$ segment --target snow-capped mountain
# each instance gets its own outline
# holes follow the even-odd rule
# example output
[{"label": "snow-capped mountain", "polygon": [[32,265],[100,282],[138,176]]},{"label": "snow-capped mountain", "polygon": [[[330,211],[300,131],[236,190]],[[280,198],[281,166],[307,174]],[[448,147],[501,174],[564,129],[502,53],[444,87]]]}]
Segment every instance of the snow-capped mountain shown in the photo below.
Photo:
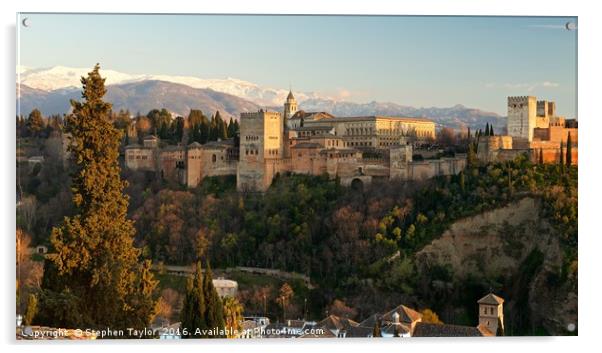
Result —
[{"label": "snow-capped mountain", "polygon": [[[206,79],[190,76],[179,76],[144,74],[130,74],[101,68],[101,75],[106,78],[106,85],[122,84],[145,81],[162,81],[186,85],[193,88],[208,89],[237,96],[263,106],[280,105],[286,98],[289,90],[262,87],[254,83],[234,78],[216,79]],[[60,66],[38,69],[23,67],[17,67],[18,79],[20,83],[32,88],[48,91],[81,87],[80,77],[88,75],[90,68],[75,68]],[[297,100],[302,101],[311,98],[320,98],[316,93],[295,92]]]},{"label": "snow-capped mountain", "polygon": [[[102,76],[106,78],[107,90],[107,100],[113,103],[114,109],[128,109],[131,113],[140,112],[144,114],[153,109],[165,108],[174,113],[185,116],[192,109],[201,109],[207,114],[212,114],[217,110],[227,116],[237,118],[240,112],[251,111],[264,107],[280,111],[288,93],[286,89],[266,88],[254,83],[234,78],[216,79],[206,79],[189,76],[178,76],[138,74],[129,74],[111,70],[101,69]],[[338,116],[383,115],[417,117],[424,117],[432,119],[440,126],[457,128],[469,126],[473,129],[483,129],[486,124],[493,124],[497,131],[502,131],[505,127],[506,119],[498,114],[458,105],[443,108],[435,107],[419,108],[388,102],[380,102],[356,103],[334,99],[309,92],[295,92],[295,96],[299,103],[299,108],[308,111],[325,111]],[[50,68],[42,69],[23,67],[17,67],[17,96],[19,100],[17,107],[18,111],[26,115],[34,108],[38,108],[45,114],[63,114],[69,111],[69,99],[79,99],[81,87],[80,77],[86,75],[91,69],[58,66]]]}]

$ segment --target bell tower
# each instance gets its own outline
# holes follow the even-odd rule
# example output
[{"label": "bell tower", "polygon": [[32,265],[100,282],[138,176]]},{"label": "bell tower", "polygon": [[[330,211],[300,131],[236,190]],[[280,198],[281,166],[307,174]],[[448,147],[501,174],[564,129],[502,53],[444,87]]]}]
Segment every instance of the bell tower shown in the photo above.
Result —
[{"label": "bell tower", "polygon": [[287,125],[288,121],[288,119],[292,117],[297,111],[297,102],[292,93],[292,91],[289,91],[289,93],[284,104],[284,113],[283,115],[285,127]]},{"label": "bell tower", "polygon": [[485,327],[495,335],[497,335],[499,325],[501,325],[501,333],[504,329],[503,299],[491,293],[478,300],[479,308],[479,326]]}]

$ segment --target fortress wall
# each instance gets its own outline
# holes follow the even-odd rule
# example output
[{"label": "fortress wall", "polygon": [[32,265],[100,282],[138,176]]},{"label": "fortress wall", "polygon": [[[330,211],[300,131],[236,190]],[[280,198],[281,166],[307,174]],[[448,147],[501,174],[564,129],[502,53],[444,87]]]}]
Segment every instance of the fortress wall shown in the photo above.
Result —
[{"label": "fortress wall", "polygon": [[415,161],[408,164],[407,178],[411,180],[423,180],[438,176],[451,175],[456,175],[466,168],[466,157],[462,155],[454,158],[444,158],[436,160]]}]

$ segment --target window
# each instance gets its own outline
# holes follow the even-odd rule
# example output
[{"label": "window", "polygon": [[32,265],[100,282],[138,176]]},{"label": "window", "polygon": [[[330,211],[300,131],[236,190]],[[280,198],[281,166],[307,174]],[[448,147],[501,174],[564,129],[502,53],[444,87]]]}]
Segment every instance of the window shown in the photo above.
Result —
[{"label": "window", "polygon": [[215,163],[217,159],[215,154],[213,154],[212,157],[212,162]]}]

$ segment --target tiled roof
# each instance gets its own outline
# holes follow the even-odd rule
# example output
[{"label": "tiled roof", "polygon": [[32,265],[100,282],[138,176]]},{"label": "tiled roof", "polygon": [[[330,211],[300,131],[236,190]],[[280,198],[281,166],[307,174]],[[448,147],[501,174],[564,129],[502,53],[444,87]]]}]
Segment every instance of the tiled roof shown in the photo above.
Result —
[{"label": "tiled roof", "polygon": [[328,317],[321,321],[316,324],[316,327],[321,327],[326,328],[330,330],[345,330],[351,327],[355,326],[359,326],[359,324],[352,320],[334,315],[329,315]]},{"label": "tiled roof", "polygon": [[409,325],[403,324],[395,325],[394,323],[390,323],[381,327],[381,333],[383,333],[389,335],[395,335],[396,328],[399,335],[407,334],[409,333],[411,329]]},{"label": "tiled roof", "polygon": [[394,321],[392,317],[394,313],[398,313],[400,316],[400,321],[403,323],[411,323],[419,320],[422,318],[422,314],[404,305],[400,305],[386,313],[382,317],[383,321],[388,322],[392,322]]},{"label": "tiled roof", "polygon": [[333,115],[326,112],[306,112],[302,110],[298,110],[289,120],[300,120],[301,118],[305,119],[317,117],[330,118],[334,118],[334,116]]},{"label": "tiled roof", "polygon": [[303,320],[288,320],[286,321],[286,325],[287,327],[296,328],[303,328],[305,325],[305,321]]},{"label": "tiled roof", "polygon": [[483,304],[496,305],[503,304],[504,300],[501,298],[492,293],[489,293],[489,294],[479,300],[478,301],[479,304]]},{"label": "tiled roof", "polygon": [[372,337],[373,331],[373,327],[359,326],[350,326],[346,331],[346,336],[344,337],[349,337],[353,338],[358,337]]},{"label": "tiled roof", "polygon": [[483,330],[477,327],[454,325],[426,323],[418,322],[415,327],[412,337],[478,337],[492,335],[487,329]]}]

